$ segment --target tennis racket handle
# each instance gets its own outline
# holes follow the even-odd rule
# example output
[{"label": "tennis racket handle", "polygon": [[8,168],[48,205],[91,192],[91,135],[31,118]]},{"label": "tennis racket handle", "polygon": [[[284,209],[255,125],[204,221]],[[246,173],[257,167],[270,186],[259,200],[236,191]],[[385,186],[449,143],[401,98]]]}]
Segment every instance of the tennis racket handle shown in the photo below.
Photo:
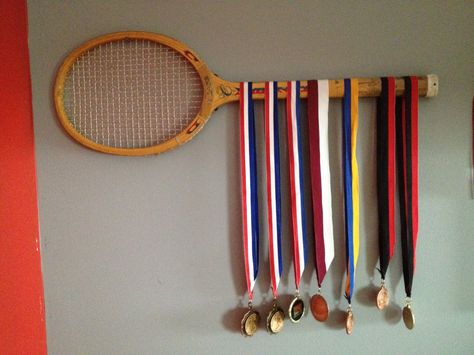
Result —
[{"label": "tennis racket handle", "polygon": [[[226,81],[216,76],[213,79],[216,93],[213,105],[216,108],[226,103],[239,100],[239,83]],[[359,97],[376,97],[380,96],[381,90],[381,78],[358,78],[359,84]],[[437,95],[439,83],[437,75],[431,74],[430,75],[418,76],[419,82],[419,96],[426,97],[433,97]],[[329,80],[329,92],[330,98],[342,98],[344,95],[344,79],[337,79],[335,80]],[[264,82],[253,82],[253,98],[259,100],[264,100]],[[277,83],[279,88],[278,95],[278,99],[285,99],[287,95],[287,82],[282,81]],[[401,77],[396,79],[396,93],[398,97],[404,93],[404,79]],[[307,98],[307,81],[300,81],[301,85],[300,98]]]}]

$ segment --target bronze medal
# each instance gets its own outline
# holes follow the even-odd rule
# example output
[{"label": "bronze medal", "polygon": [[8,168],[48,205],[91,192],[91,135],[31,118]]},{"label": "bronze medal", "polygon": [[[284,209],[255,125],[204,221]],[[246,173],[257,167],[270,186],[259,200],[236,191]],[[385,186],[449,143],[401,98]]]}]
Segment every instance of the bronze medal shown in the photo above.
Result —
[{"label": "bronze medal", "polygon": [[407,304],[403,309],[402,316],[403,314],[403,320],[406,327],[410,330],[414,328],[415,324],[415,317],[410,305],[411,304]]},{"label": "bronze medal", "polygon": [[241,333],[245,336],[252,336],[256,333],[260,319],[260,317],[259,313],[251,308],[249,308],[248,312],[245,314],[241,322]]},{"label": "bronze medal", "polygon": [[350,308],[347,312],[346,320],[345,324],[346,332],[348,335],[351,335],[353,330],[354,320],[353,314]]},{"label": "bronze medal", "polygon": [[321,322],[325,322],[328,318],[329,310],[328,311],[328,306],[326,301],[322,295],[318,293],[312,296],[310,306],[311,311],[315,319]]},{"label": "bronze medal", "polygon": [[289,316],[290,320],[294,323],[298,323],[300,321],[304,314],[305,310],[305,306],[303,300],[297,296],[296,296],[290,304],[289,309]]},{"label": "bronze medal", "polygon": [[388,291],[385,287],[383,284],[377,294],[376,304],[378,309],[381,310],[382,310],[389,304],[389,300],[390,300]]},{"label": "bronze medal", "polygon": [[270,334],[276,334],[278,333],[283,329],[285,316],[283,309],[279,307],[275,302],[273,306],[273,307],[269,314],[267,318],[267,329]]}]

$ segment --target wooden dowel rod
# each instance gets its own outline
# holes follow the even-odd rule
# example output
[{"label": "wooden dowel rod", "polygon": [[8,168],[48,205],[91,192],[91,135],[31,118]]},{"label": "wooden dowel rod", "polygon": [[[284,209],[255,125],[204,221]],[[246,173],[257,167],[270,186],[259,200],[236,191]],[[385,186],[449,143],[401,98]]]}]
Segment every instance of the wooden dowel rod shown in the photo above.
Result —
[{"label": "wooden dowel rod", "polygon": [[[376,97],[380,96],[381,90],[381,78],[358,78],[359,82],[359,97]],[[419,96],[426,97],[432,97],[437,95],[438,87],[438,79],[436,75],[428,75],[426,76],[419,76]],[[344,79],[336,80],[329,80],[329,92],[330,98],[342,98],[344,95]],[[253,83],[254,99],[263,99],[264,97],[263,91],[264,83]],[[401,96],[404,91],[404,82],[403,78],[396,78],[396,92],[397,96]],[[278,82],[279,92],[278,97],[282,99],[286,97],[286,92],[287,82]],[[301,89],[300,98],[307,98],[307,81],[301,81]]]},{"label": "wooden dowel rod", "polygon": [[[239,100],[239,83],[226,81],[216,76],[213,78],[217,93],[213,104],[214,108],[230,102]],[[359,81],[359,97],[376,97],[380,96],[381,90],[381,78],[357,78]],[[438,76],[433,74],[422,76],[418,76],[419,82],[419,96],[424,97],[433,97],[437,95],[438,91]],[[344,94],[344,79],[338,79],[336,80],[329,80],[329,92],[330,98],[343,98]],[[253,82],[252,97],[257,100],[264,100],[264,82]],[[287,82],[282,81],[278,83],[278,99],[285,99],[287,95]],[[404,79],[400,77],[396,79],[396,95],[401,96],[404,92]],[[307,81],[300,81],[300,97],[303,99],[307,98]]]}]

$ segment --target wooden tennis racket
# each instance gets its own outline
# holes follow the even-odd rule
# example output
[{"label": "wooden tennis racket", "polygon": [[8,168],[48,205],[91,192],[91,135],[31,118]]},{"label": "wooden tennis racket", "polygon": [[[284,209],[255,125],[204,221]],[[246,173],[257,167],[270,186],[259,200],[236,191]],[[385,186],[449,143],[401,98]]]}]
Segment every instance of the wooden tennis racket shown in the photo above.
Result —
[{"label": "wooden tennis racket", "polygon": [[[223,80],[209,70],[205,63],[187,45],[163,35],[145,32],[119,32],[92,39],[73,51],[64,61],[58,71],[54,87],[54,103],[61,124],[74,139],[85,146],[101,152],[122,155],[144,155],[161,153],[187,142],[201,130],[213,111],[223,104],[239,100],[239,83]],[[381,83],[380,78],[361,78],[358,83],[361,97],[374,97],[380,95]],[[435,96],[437,91],[437,76],[420,76],[419,91],[420,96]],[[330,97],[342,97],[344,93],[343,80],[330,80]],[[264,83],[253,83],[253,99],[264,99]],[[286,98],[286,82],[279,82],[279,98]],[[402,94],[404,89],[403,78],[396,81],[397,94]],[[307,98],[306,81],[301,81],[301,98]]]}]

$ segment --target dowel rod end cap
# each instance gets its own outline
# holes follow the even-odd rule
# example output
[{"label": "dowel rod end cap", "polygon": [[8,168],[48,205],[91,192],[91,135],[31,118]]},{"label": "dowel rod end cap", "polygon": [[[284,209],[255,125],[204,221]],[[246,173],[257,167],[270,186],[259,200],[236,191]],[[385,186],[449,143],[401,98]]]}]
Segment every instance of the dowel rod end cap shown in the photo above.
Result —
[{"label": "dowel rod end cap", "polygon": [[438,92],[439,84],[439,80],[437,75],[435,74],[428,74],[427,77],[427,90],[426,97],[432,97],[437,96]]}]

